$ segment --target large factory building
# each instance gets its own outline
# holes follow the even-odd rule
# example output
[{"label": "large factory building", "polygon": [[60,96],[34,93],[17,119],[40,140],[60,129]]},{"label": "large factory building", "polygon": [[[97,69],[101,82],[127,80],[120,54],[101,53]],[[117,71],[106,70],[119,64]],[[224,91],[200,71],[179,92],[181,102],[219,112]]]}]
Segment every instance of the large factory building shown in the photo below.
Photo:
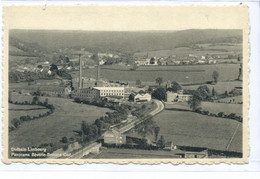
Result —
[{"label": "large factory building", "polygon": [[84,88],[84,86],[82,74],[82,65],[80,55],[79,58],[79,65],[80,63],[79,72],[78,85],[72,93],[72,97],[76,97],[90,100],[91,99],[96,99],[102,97],[107,97],[105,96],[114,97],[112,96],[119,97],[124,97],[124,87],[119,87],[103,86],[102,83],[99,78],[100,78],[100,68],[98,64],[97,69],[97,76],[96,85],[91,87]]}]

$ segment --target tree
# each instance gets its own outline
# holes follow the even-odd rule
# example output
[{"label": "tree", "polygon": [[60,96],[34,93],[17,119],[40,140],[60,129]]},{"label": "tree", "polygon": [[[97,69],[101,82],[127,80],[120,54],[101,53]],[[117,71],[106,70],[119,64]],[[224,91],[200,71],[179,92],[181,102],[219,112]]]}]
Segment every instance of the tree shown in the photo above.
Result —
[{"label": "tree", "polygon": [[197,90],[203,101],[204,100],[209,100],[210,98],[210,90],[207,85],[202,85],[200,86],[199,86]]},{"label": "tree", "polygon": [[199,109],[200,105],[201,105],[201,101],[202,99],[200,94],[198,93],[200,92],[195,92],[192,97],[188,102],[188,104],[189,104],[191,109],[194,111],[198,109]]},{"label": "tree", "polygon": [[67,137],[63,137],[61,141],[63,143],[67,143],[68,141]]},{"label": "tree", "polygon": [[212,96],[215,97],[217,96],[217,92],[215,90],[213,86],[212,91]]},{"label": "tree", "polygon": [[40,97],[36,96],[34,98],[33,96],[32,104],[36,104],[39,100],[39,98]]},{"label": "tree", "polygon": [[129,96],[129,101],[134,101],[135,94],[131,93]]},{"label": "tree", "polygon": [[214,71],[212,75],[214,82],[217,83],[218,82],[219,74],[217,71]]},{"label": "tree", "polygon": [[50,71],[55,72],[59,69],[58,68],[55,64],[51,64]]},{"label": "tree", "polygon": [[160,87],[158,88],[152,92],[152,96],[157,99],[160,100],[165,100],[166,98],[166,92],[164,88]]},{"label": "tree", "polygon": [[150,60],[150,64],[155,64],[155,60],[156,61],[154,57],[153,56]]},{"label": "tree", "polygon": [[182,88],[180,84],[178,82],[174,81],[173,81],[170,88],[166,89],[168,90],[176,93],[178,90],[182,90]]},{"label": "tree", "polygon": [[160,87],[163,82],[163,78],[162,77],[158,77],[157,79],[156,77],[156,83],[160,84],[159,85]]},{"label": "tree", "polygon": [[155,140],[156,141],[157,141],[160,130],[160,126],[159,128],[158,126],[154,128]]},{"label": "tree", "polygon": [[161,136],[157,143],[158,147],[163,148],[165,147],[165,140],[163,136]]},{"label": "tree", "polygon": [[139,80],[136,80],[136,86],[140,86],[141,84],[141,80],[137,79]]}]

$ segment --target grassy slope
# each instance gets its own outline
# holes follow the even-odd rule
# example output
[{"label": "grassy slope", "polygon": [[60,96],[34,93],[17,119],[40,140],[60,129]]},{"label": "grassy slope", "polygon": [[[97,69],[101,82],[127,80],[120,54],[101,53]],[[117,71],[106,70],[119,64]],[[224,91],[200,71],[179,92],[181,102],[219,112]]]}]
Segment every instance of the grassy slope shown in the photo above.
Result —
[{"label": "grassy slope", "polygon": [[[231,80],[235,80],[238,76],[238,72],[239,66],[238,64],[219,64],[217,65],[203,65],[181,66],[167,66],[147,67],[143,67],[137,68],[139,69],[135,71],[125,70],[119,70],[109,69],[105,66],[101,68],[101,76],[102,78],[110,80],[135,81],[139,79],[143,82],[154,82],[157,77],[162,77],[165,81],[169,80],[173,81],[177,81],[181,83],[199,83],[213,80],[212,79],[212,72],[216,70],[219,72],[219,81]],[[92,69],[83,69],[83,77],[89,77],[96,78],[96,68]],[[73,77],[77,77],[79,72],[75,71],[71,73]],[[103,70],[102,68],[107,68]]]},{"label": "grassy slope", "polygon": [[218,103],[206,102],[202,102],[201,106],[202,108],[202,110],[206,110],[212,113],[215,113],[216,114],[220,112],[223,112],[227,114],[234,113],[240,116],[242,116],[242,104],[232,104]]},{"label": "grassy slope", "polygon": [[33,116],[38,116],[39,114],[43,114],[47,112],[48,111],[50,111],[44,107],[36,105],[20,105],[10,104],[9,102],[8,106],[9,104],[9,121],[15,118],[19,119],[20,116],[28,115],[32,117]]},{"label": "grassy slope", "polygon": [[230,139],[239,124],[234,140],[231,144],[228,150],[240,152],[242,151],[242,127],[240,123],[236,121],[228,119],[225,119],[207,116],[191,112],[186,112],[166,110],[153,118],[160,127],[160,134],[158,135],[163,135],[166,141],[172,141],[176,145],[194,146],[201,147],[207,147],[212,149],[225,150],[228,144]]},{"label": "grassy slope", "polygon": [[[215,85],[211,85],[207,84],[207,85],[211,91],[214,86],[215,91],[219,94],[221,94],[225,92],[226,91],[230,91],[236,87],[242,87],[242,82],[240,81],[226,81],[222,82],[219,82]],[[189,86],[183,86],[184,89],[196,90],[200,85],[191,85]]]},{"label": "grassy slope", "polygon": [[[18,129],[10,133],[9,138],[9,146],[20,147],[37,146],[43,143],[54,143],[60,140],[63,136],[72,137],[74,136],[73,130],[79,130],[82,120],[86,121],[91,124],[94,120],[103,115],[109,110],[105,108],[101,108],[72,102],[73,101],[69,99],[55,98],[48,97],[50,104],[54,104],[55,108],[54,113],[47,117],[36,120],[24,122]],[[26,100],[26,97],[22,97],[24,98],[19,100]],[[45,97],[41,99],[45,100]]]}]

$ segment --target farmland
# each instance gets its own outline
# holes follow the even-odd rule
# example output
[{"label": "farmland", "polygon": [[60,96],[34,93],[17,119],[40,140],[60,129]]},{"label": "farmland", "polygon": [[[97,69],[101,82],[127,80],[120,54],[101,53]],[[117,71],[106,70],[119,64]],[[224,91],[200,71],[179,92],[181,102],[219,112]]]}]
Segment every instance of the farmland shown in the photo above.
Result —
[{"label": "farmland", "polygon": [[[184,146],[205,147],[212,149],[221,150],[226,150],[238,152],[242,152],[242,126],[239,122],[232,120],[227,119],[208,116],[203,115],[192,112],[184,111],[176,111],[166,110],[153,118],[159,127],[160,125],[160,131],[159,135],[163,135],[166,141],[172,141],[176,145]],[[233,141],[231,139],[234,134]]]},{"label": "farmland", "polygon": [[137,149],[133,150],[134,149],[113,148],[103,148],[101,151],[101,153],[97,155],[92,155],[86,156],[86,158],[105,159],[113,159],[118,158],[116,159],[133,158],[173,158],[180,158],[180,156],[176,155],[176,152],[162,151],[163,150],[158,151],[144,150]]},{"label": "farmland", "polygon": [[[55,109],[54,113],[46,117],[39,119],[35,120],[27,121],[21,124],[17,130],[13,131],[9,134],[9,146],[14,147],[19,147],[38,146],[43,143],[56,143],[60,141],[62,137],[67,136],[65,137],[69,138],[74,136],[73,130],[79,130],[81,125],[82,120],[84,120],[88,123],[92,123],[94,120],[103,115],[110,110],[105,108],[99,108],[99,107],[82,104],[75,103],[70,99],[56,98],[52,97],[48,97],[49,103],[54,105]],[[14,98],[18,101],[31,101],[31,96],[21,96]],[[46,97],[41,97],[39,100],[44,101]],[[9,110],[9,114],[11,113]]]},{"label": "farmland", "polygon": [[218,114],[219,112],[223,112],[227,114],[235,113],[236,115],[241,116],[242,116],[242,104],[234,104],[218,103],[206,102],[202,102],[201,104],[202,110],[205,110],[210,112],[211,113]]},{"label": "farmland", "polygon": [[227,98],[219,99],[218,101],[226,103],[225,102],[229,103],[228,102],[232,101],[232,103],[241,103],[243,101],[242,96],[243,95],[239,96],[236,96]]},{"label": "farmland", "polygon": [[10,104],[9,102],[9,123],[10,125],[10,120],[11,120],[15,118],[19,119],[19,117],[24,116],[26,112],[26,115],[33,116],[39,116],[39,114],[43,114],[49,111],[47,108],[41,106],[35,105],[20,105]]},{"label": "farmland", "polygon": [[[237,79],[238,75],[239,68],[239,64],[218,64],[216,65],[207,65],[173,66],[140,66],[137,70],[133,71],[126,69],[121,69],[104,66],[101,67],[101,77],[108,80],[119,80],[123,81],[134,82],[139,79],[143,82],[154,82],[157,77],[162,77],[165,81],[169,80],[173,81],[177,81],[181,83],[201,83],[212,80],[212,71],[219,71],[219,80],[222,81],[233,80]],[[83,69],[83,76],[85,77],[92,78],[96,78],[96,68],[91,69]],[[78,73],[76,70],[72,74],[73,78],[77,77]]]},{"label": "farmland", "polygon": [[[218,83],[214,85],[208,84],[207,85],[211,91],[214,86],[215,91],[219,94],[223,94],[226,90],[228,92],[230,91],[236,87],[242,87],[242,82],[240,81],[222,81],[218,82]],[[186,89],[192,90],[196,90],[200,85],[183,85],[183,88]]]},{"label": "farmland", "polygon": [[144,52],[139,52],[134,54],[134,56],[139,57],[143,57],[147,55],[151,57],[153,56],[158,57],[162,57],[174,55],[187,55],[192,54],[198,56],[203,56],[207,54],[211,55],[215,55],[232,54],[241,53],[242,49],[242,44],[235,44],[225,43],[223,44],[199,44],[197,45],[201,47],[200,49],[196,49],[188,47],[177,47],[170,50],[160,50]]}]

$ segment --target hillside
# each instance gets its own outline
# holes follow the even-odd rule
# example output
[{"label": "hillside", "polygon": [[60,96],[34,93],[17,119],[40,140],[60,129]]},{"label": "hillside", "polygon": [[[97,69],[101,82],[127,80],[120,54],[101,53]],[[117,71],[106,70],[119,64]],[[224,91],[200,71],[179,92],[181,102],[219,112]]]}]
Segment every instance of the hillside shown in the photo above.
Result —
[{"label": "hillside", "polygon": [[26,30],[10,30],[10,44],[19,39],[22,42],[30,44],[30,47],[42,47],[43,50],[54,51],[65,48],[84,48],[89,51],[108,52],[136,52],[171,49],[176,47],[185,46],[197,43],[223,43],[227,42],[238,43],[242,43],[242,30],[199,30],[191,29],[193,30],[173,31],[154,31],[132,32],[104,32],[100,31],[96,32],[90,31],[54,31],[50,30],[46,31],[38,30],[34,30],[30,31]]}]

